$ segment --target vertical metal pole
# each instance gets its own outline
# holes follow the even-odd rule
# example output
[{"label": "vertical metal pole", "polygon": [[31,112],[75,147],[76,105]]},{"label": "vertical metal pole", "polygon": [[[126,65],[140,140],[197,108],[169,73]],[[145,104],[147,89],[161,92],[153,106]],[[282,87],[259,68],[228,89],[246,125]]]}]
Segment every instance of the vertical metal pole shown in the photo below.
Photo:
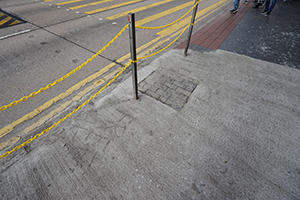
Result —
[{"label": "vertical metal pole", "polygon": [[[193,12],[193,14],[191,19],[191,23],[189,29],[189,31],[187,39],[186,47],[184,52],[184,56],[187,56],[187,52],[189,47],[191,35],[192,35],[193,25],[195,20],[197,8],[198,8],[198,4],[197,4],[194,9]],[[200,0],[195,0],[194,6],[198,1]]]},{"label": "vertical metal pole", "polygon": [[[129,30],[130,47],[131,53],[131,57],[132,61],[136,61],[136,42],[135,25],[135,15],[134,13],[130,13],[128,14]],[[137,63],[135,62],[131,64],[132,66],[132,74],[133,86],[133,90],[134,98],[137,99],[138,99],[138,93],[137,76]]]}]

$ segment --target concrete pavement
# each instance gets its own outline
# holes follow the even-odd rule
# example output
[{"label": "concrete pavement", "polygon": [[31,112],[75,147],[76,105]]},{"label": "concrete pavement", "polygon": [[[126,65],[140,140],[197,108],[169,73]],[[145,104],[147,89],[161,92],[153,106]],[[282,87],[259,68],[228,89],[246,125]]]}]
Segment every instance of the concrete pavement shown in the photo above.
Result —
[{"label": "concrete pavement", "polygon": [[0,161],[1,171],[0,177],[1,199],[300,199],[300,106],[300,70],[219,49],[215,50],[204,48],[199,50],[189,50],[188,56],[184,58],[182,49],[173,49],[138,71],[139,87],[139,100],[133,100],[131,77],[117,84],[115,89],[100,96],[63,123],[32,143]]}]

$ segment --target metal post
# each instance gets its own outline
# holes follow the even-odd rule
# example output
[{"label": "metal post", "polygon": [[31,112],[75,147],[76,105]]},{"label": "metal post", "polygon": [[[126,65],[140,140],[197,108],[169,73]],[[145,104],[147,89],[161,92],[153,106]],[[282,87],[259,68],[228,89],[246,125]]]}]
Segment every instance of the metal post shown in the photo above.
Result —
[{"label": "metal post", "polygon": [[[135,25],[135,15],[134,13],[130,13],[128,14],[129,30],[130,47],[131,53],[131,57],[132,61],[136,61],[136,42]],[[132,74],[133,86],[133,90],[134,98],[137,99],[138,99],[138,93],[137,76],[137,64],[138,63],[134,62],[130,65],[132,65]]]},{"label": "metal post", "polygon": [[[197,4],[194,9],[193,12],[193,13],[190,26],[189,29],[189,31],[187,39],[186,47],[184,52],[184,56],[187,56],[187,52],[189,47],[191,35],[192,35],[193,25],[195,20],[197,8],[198,8],[198,4]],[[194,6],[198,1],[200,0],[195,0]]]}]

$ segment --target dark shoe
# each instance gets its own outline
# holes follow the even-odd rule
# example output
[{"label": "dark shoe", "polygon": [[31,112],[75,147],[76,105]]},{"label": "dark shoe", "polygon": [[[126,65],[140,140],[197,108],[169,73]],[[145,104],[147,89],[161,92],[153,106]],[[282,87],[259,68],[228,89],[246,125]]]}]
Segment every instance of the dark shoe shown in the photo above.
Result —
[{"label": "dark shoe", "polygon": [[265,10],[260,14],[265,15],[267,12],[267,10]]},{"label": "dark shoe", "polygon": [[234,14],[239,10],[237,9],[234,9],[230,10],[231,13]]},{"label": "dark shoe", "polygon": [[267,13],[263,13],[264,16],[269,16],[270,12],[265,12]]},{"label": "dark shoe", "polygon": [[256,0],[255,2],[254,0],[252,8],[258,8],[259,6],[259,5]]}]

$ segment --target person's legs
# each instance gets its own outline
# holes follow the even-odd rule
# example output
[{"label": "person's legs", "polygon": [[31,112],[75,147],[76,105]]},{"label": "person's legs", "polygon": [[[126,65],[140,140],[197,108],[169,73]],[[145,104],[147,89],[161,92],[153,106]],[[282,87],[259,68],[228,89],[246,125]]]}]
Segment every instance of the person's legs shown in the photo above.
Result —
[{"label": "person's legs", "polygon": [[[269,14],[271,11],[272,11],[277,1],[278,0],[272,0],[272,3],[268,10],[267,10]],[[271,0],[269,0],[269,1],[270,1]]]},{"label": "person's legs", "polygon": [[234,0],[234,10],[237,10],[238,9],[240,0]]},{"label": "person's legs", "polygon": [[266,0],[265,5],[265,11],[268,11],[269,10],[270,0]]}]

